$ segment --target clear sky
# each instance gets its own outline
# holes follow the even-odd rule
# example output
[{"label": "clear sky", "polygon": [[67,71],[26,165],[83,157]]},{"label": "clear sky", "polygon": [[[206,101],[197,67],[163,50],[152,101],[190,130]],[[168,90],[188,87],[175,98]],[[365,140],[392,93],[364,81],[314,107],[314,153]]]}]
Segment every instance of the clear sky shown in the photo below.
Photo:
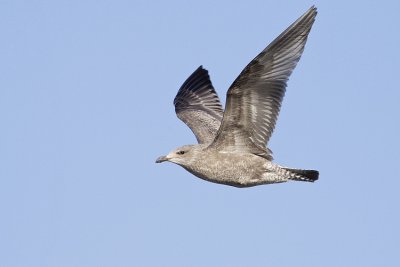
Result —
[{"label": "clear sky", "polygon": [[[4,1],[0,4],[0,266],[306,266],[311,267],[364,266],[399,266],[400,230],[399,197],[400,177],[400,89],[398,85],[400,56],[399,49],[400,1],[244,1],[238,4],[231,1]],[[301,60],[290,79],[277,126],[269,145],[278,164],[320,170],[320,180],[314,184],[297,182],[241,189],[209,183],[195,177],[177,165],[153,163],[157,157],[180,145],[194,143],[195,139],[190,130],[175,116],[172,101],[182,82],[201,64],[208,69],[217,92],[224,103],[226,90],[247,63],[314,3],[319,12]]]}]

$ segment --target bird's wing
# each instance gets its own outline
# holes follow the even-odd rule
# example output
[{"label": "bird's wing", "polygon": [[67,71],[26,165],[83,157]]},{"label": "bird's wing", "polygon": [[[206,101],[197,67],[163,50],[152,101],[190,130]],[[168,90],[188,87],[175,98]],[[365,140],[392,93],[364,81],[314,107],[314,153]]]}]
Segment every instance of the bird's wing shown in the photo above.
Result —
[{"label": "bird's wing", "polygon": [[174,100],[175,110],[178,118],[182,120],[192,131],[195,135],[198,142],[207,144],[213,141],[220,126],[223,114],[223,110],[216,92],[211,82],[207,71],[201,65],[183,84],[179,90]]},{"label": "bird's wing", "polygon": [[274,129],[284,95],[287,82],[290,75],[301,57],[307,38],[317,14],[316,8],[312,7],[281,34],[254,59],[249,63],[236,79],[228,90],[225,110],[222,122],[214,141],[210,146],[218,149],[221,151],[237,151],[253,153],[272,160],[272,153],[265,147],[269,140]]}]

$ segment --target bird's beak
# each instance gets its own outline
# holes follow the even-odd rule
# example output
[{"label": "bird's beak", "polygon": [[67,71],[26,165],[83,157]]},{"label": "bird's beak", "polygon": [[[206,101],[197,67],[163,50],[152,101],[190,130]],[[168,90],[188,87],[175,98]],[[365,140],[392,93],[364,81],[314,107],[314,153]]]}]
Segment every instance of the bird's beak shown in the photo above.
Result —
[{"label": "bird's beak", "polygon": [[168,158],[165,156],[161,156],[156,159],[156,163],[161,163],[165,161],[168,161]]}]

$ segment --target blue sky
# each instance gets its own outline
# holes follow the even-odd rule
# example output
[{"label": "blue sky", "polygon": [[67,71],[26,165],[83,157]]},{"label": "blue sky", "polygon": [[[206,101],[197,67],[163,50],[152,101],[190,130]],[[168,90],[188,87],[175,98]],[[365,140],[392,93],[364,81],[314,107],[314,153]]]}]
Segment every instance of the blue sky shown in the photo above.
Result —
[{"label": "blue sky", "polygon": [[[0,266],[316,266],[398,266],[400,241],[399,188],[400,184],[399,107],[400,91],[397,84],[400,36],[398,32],[400,3],[396,1],[247,1],[238,4],[227,1],[21,1],[0,1],[0,124]],[[241,189],[204,182],[174,164],[155,165],[155,158],[180,145],[194,143],[195,139],[189,129],[175,117],[172,101],[181,83],[201,64],[208,69],[217,92],[224,103],[226,90],[247,63],[281,32],[314,3],[319,12],[301,60],[290,79],[278,123],[270,143],[277,163],[294,167],[320,170],[320,180],[314,184],[297,182]]]}]

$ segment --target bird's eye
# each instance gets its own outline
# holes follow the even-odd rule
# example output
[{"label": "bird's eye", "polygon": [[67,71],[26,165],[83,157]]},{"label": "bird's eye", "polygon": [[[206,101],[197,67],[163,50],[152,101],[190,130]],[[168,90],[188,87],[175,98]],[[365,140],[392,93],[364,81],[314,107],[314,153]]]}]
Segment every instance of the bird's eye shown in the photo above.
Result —
[{"label": "bird's eye", "polygon": [[177,154],[182,155],[186,152],[184,151],[178,151]]}]

